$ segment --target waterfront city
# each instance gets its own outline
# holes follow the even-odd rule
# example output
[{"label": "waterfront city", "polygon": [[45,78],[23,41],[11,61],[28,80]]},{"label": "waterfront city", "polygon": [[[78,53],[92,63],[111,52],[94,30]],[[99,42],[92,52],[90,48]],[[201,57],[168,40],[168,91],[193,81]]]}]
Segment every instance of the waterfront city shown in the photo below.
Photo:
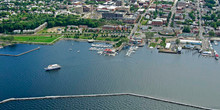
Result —
[{"label": "waterfront city", "polygon": [[158,110],[195,109],[204,110],[220,109],[219,67],[220,37],[220,8],[218,0],[4,0],[0,2],[0,62],[0,109],[99,109],[145,109]]}]

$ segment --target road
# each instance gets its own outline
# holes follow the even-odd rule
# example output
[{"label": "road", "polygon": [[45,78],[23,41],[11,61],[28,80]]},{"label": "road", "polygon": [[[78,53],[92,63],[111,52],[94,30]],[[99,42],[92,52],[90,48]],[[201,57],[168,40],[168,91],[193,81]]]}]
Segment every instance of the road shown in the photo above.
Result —
[{"label": "road", "polygon": [[[137,30],[139,25],[140,27],[141,25],[141,21],[142,17],[144,17],[146,15],[147,11],[145,13],[141,14],[141,16],[138,22],[138,23],[135,24],[129,36],[128,35],[128,39],[132,38],[132,37]],[[151,0],[151,1],[148,7],[149,8],[154,1],[155,0]]]},{"label": "road", "polygon": [[201,17],[202,19],[201,14],[201,9],[199,5],[200,4],[200,0],[198,0],[197,5],[199,13],[199,19],[200,17],[199,22],[199,31],[200,29],[199,33],[199,37],[200,39],[204,39],[203,34],[204,30],[201,23],[202,23]]},{"label": "road", "polygon": [[169,20],[168,28],[170,28],[171,22],[172,22],[172,18],[174,14],[176,11],[176,4],[178,0],[175,0],[172,8],[171,9],[171,16]]}]

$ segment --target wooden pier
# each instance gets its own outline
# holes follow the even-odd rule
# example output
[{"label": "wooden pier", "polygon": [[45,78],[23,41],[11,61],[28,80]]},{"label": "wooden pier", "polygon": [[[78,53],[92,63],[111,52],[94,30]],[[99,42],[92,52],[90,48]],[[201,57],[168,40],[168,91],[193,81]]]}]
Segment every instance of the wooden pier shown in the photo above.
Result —
[{"label": "wooden pier", "polygon": [[36,47],[38,48],[35,48],[31,50],[15,55],[9,54],[0,54],[0,56],[10,56],[17,57],[31,52],[36,50],[40,49],[40,47]]}]

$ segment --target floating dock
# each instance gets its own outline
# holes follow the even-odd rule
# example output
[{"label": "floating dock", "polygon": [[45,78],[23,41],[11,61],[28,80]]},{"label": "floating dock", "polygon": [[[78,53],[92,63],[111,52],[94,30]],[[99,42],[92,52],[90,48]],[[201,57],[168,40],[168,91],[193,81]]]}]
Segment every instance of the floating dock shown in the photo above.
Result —
[{"label": "floating dock", "polygon": [[15,55],[9,54],[0,54],[0,56],[12,56],[17,57],[31,52],[36,50],[40,49],[40,47],[36,47],[38,48],[35,48],[31,50]]}]

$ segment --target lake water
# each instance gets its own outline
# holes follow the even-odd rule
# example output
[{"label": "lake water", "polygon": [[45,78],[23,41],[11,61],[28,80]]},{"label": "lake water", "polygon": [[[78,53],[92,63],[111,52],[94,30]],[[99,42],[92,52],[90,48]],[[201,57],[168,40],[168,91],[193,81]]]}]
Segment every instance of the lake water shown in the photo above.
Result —
[{"label": "lake water", "polygon": [[[40,45],[41,49],[18,57],[0,56],[0,100],[2,100],[13,97],[29,97],[55,95],[70,95],[114,93],[133,93],[171,100],[191,104],[220,109],[220,79],[220,62],[215,60],[214,58],[207,58],[199,56],[199,54],[192,54],[195,52],[186,50],[180,55],[157,53],[157,51],[149,49],[145,47],[141,48],[129,57],[125,57],[126,50],[121,51],[117,56],[113,57],[105,56],[101,56],[94,52],[88,50],[91,44],[86,42],[64,41],[60,41],[51,46]],[[63,67],[57,71],[45,72],[44,68],[51,64],[55,63],[59,64]],[[26,44],[20,44],[19,47],[26,47],[32,49],[37,45],[26,46]],[[220,46],[214,47],[220,54]],[[10,47],[3,52],[10,51]],[[74,50],[69,51],[69,47]],[[80,53],[76,52],[80,49]]]},{"label": "lake water", "polygon": [[0,104],[0,109],[3,110],[6,108],[11,110],[40,110],[38,109],[47,110],[61,110],[59,109],[66,110],[116,110],[162,110],[160,109],[167,110],[200,110],[192,107],[184,106],[183,106],[175,104],[167,103],[150,99],[132,96],[124,95],[122,96],[112,96],[94,97],[90,97],[70,98],[48,99],[34,100],[13,101],[8,102],[1,105]]}]

